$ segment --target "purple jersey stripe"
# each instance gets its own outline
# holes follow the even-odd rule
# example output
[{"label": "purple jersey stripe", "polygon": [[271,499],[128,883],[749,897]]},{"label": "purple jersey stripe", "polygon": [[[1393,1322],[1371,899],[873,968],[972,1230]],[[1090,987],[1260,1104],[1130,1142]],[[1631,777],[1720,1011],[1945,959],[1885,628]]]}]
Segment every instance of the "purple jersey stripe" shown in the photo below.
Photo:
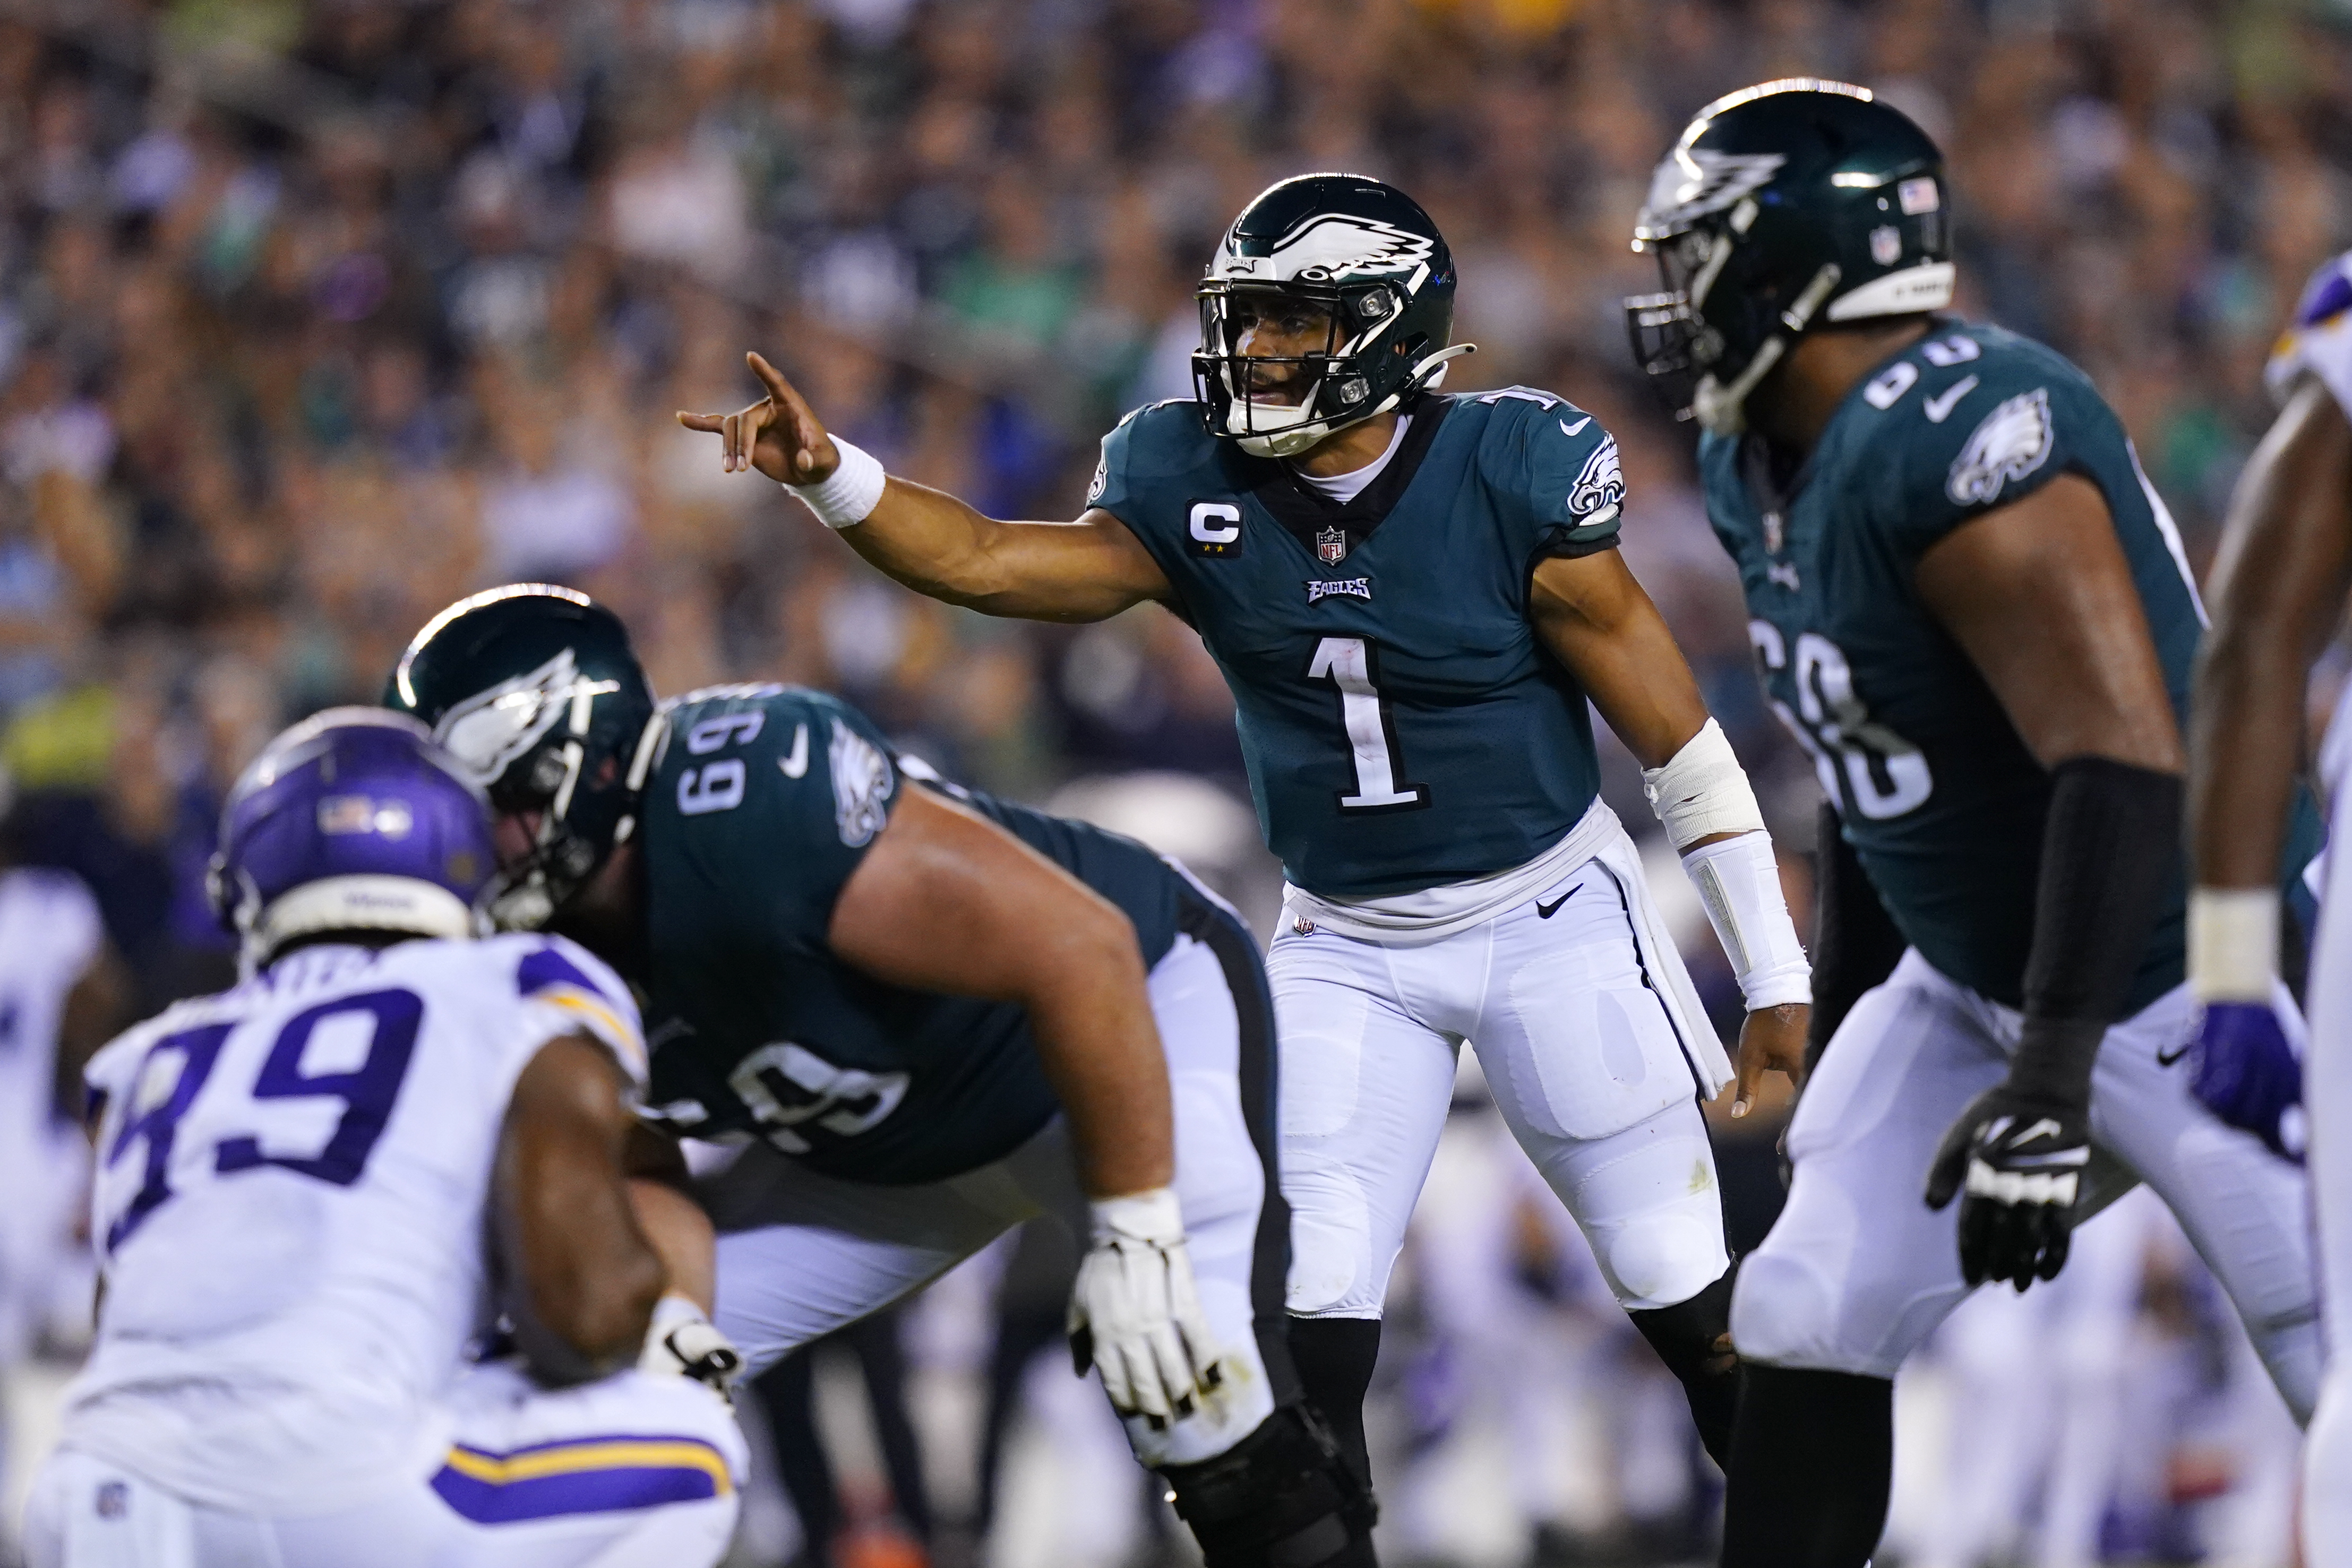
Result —
[{"label": "purple jersey stripe", "polygon": [[718,1479],[706,1468],[692,1466],[625,1466],[581,1470],[501,1482],[483,1479],[446,1465],[433,1479],[433,1490],[459,1515],[477,1524],[497,1524],[582,1514],[635,1510],[705,1500],[720,1495]]},{"label": "purple jersey stripe", "polygon": [[556,986],[572,986],[594,996],[605,996],[604,989],[552,945],[535,949],[523,956],[518,968],[517,982],[520,994],[527,998]]},{"label": "purple jersey stripe", "polygon": [[2294,314],[2294,326],[2305,328],[2319,325],[2352,308],[2352,277],[2347,277],[2345,258],[2338,257],[2323,266],[2310,281]]}]

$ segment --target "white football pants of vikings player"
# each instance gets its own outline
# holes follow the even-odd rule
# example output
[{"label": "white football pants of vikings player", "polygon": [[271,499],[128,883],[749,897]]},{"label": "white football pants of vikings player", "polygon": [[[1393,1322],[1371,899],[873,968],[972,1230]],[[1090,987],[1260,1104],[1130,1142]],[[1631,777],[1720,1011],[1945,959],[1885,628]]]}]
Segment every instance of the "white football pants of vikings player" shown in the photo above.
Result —
[{"label": "white football pants of vikings player", "polygon": [[688,1379],[629,1370],[575,1388],[542,1390],[516,1364],[497,1362],[468,1369],[445,1396],[454,1425],[445,1462],[419,1485],[394,1488],[368,1501],[309,1514],[253,1511],[185,1499],[103,1456],[59,1451],[41,1471],[26,1513],[27,1560],[33,1568],[196,1568],[203,1563],[362,1568],[665,1568],[719,1561],[726,1552],[738,1514],[736,1482],[749,1464],[743,1438],[725,1404]]},{"label": "white football pants of vikings player", "polygon": [[1629,1312],[1671,1307],[1698,1294],[1729,1267],[1717,1182],[1699,1103],[1729,1079],[1728,1066],[1657,917],[1630,842],[1612,815],[1584,847],[1598,852],[1561,855],[1551,876],[1494,917],[1431,941],[1360,939],[1299,918],[1277,934],[1266,964],[1281,1029],[1281,1176],[1294,1220],[1288,1310],[1300,1317],[1376,1319],[1446,1118],[1461,1046],[1470,1044],[1509,1130],[1583,1230],[1615,1299]]},{"label": "white football pants of vikings player", "polygon": [[[1948,978],[1915,951],[1906,952],[1887,981],[1860,998],[1828,1045],[1800,1101],[1786,1140],[1795,1173],[1787,1204],[1765,1242],[1744,1260],[1733,1297],[1732,1334],[1744,1360],[1887,1378],[1967,1293],[1957,1249],[1958,1205],[1933,1212],[1921,1198],[1927,1170],[1941,1140],[1966,1105],[2003,1079],[2021,1029],[2020,1015]],[[2192,1097],[2183,1057],[2194,1026],[2194,1006],[2184,984],[2107,1030],[2093,1075],[2092,1131],[2098,1155],[2082,1207],[2088,1213],[2142,1179],[2164,1200],[2232,1301],[2261,1358],[2298,1420],[2308,1418],[2319,1389],[2320,1351],[2308,1196],[2303,1173],[2217,1119]]]}]

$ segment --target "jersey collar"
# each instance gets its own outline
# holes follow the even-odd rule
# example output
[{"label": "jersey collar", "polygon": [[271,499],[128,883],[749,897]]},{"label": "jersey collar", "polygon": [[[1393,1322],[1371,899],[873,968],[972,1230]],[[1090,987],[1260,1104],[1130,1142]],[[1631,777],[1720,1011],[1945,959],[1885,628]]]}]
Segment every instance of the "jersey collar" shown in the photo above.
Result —
[{"label": "jersey collar", "polygon": [[1224,449],[1227,461],[1237,465],[1235,488],[1252,493],[1272,517],[1314,558],[1318,554],[1317,533],[1337,528],[1343,531],[1350,555],[1391,513],[1418,471],[1454,401],[1450,395],[1423,393],[1402,410],[1412,416],[1402,442],[1381,474],[1349,503],[1338,503],[1300,480],[1284,462],[1252,457],[1229,445]]}]

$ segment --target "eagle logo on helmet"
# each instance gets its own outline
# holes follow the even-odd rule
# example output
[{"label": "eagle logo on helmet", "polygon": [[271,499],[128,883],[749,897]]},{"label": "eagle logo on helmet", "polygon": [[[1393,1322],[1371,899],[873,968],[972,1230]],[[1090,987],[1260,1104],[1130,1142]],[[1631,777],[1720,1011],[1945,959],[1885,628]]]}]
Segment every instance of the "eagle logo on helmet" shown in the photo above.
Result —
[{"label": "eagle logo on helmet", "polygon": [[567,648],[532,671],[499,683],[451,707],[436,728],[434,737],[486,786],[497,781],[515,760],[529,752],[555,727],[582,685],[573,651]]},{"label": "eagle logo on helmet", "polygon": [[1679,148],[1657,166],[1637,224],[1637,239],[1665,238],[1685,228],[1699,218],[1727,208],[1769,183],[1788,160],[1779,153],[1734,154],[1706,148]]},{"label": "eagle logo on helmet", "polygon": [[[1407,272],[1427,262],[1435,251],[1432,238],[1369,216],[1340,213],[1313,214],[1274,243],[1268,259],[1276,278],[1334,279],[1355,275]],[[1221,271],[1256,275],[1257,258],[1229,256],[1221,258]]]}]

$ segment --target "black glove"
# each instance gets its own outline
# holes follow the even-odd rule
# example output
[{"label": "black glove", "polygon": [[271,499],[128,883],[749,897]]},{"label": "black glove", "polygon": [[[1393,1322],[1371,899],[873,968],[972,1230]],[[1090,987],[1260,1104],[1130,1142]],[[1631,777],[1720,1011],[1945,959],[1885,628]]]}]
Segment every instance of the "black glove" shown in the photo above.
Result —
[{"label": "black glove", "polygon": [[1925,1201],[1939,1211],[1965,1188],[1958,1217],[1958,1249],[1963,1276],[1971,1287],[1988,1279],[2012,1281],[2021,1293],[2035,1279],[2055,1278],[2067,1257],[2074,1208],[2091,1152],[2087,1108],[2063,1098],[2024,1091],[2005,1082],[1981,1095],[1962,1113],[1944,1139],[1929,1174]]}]

